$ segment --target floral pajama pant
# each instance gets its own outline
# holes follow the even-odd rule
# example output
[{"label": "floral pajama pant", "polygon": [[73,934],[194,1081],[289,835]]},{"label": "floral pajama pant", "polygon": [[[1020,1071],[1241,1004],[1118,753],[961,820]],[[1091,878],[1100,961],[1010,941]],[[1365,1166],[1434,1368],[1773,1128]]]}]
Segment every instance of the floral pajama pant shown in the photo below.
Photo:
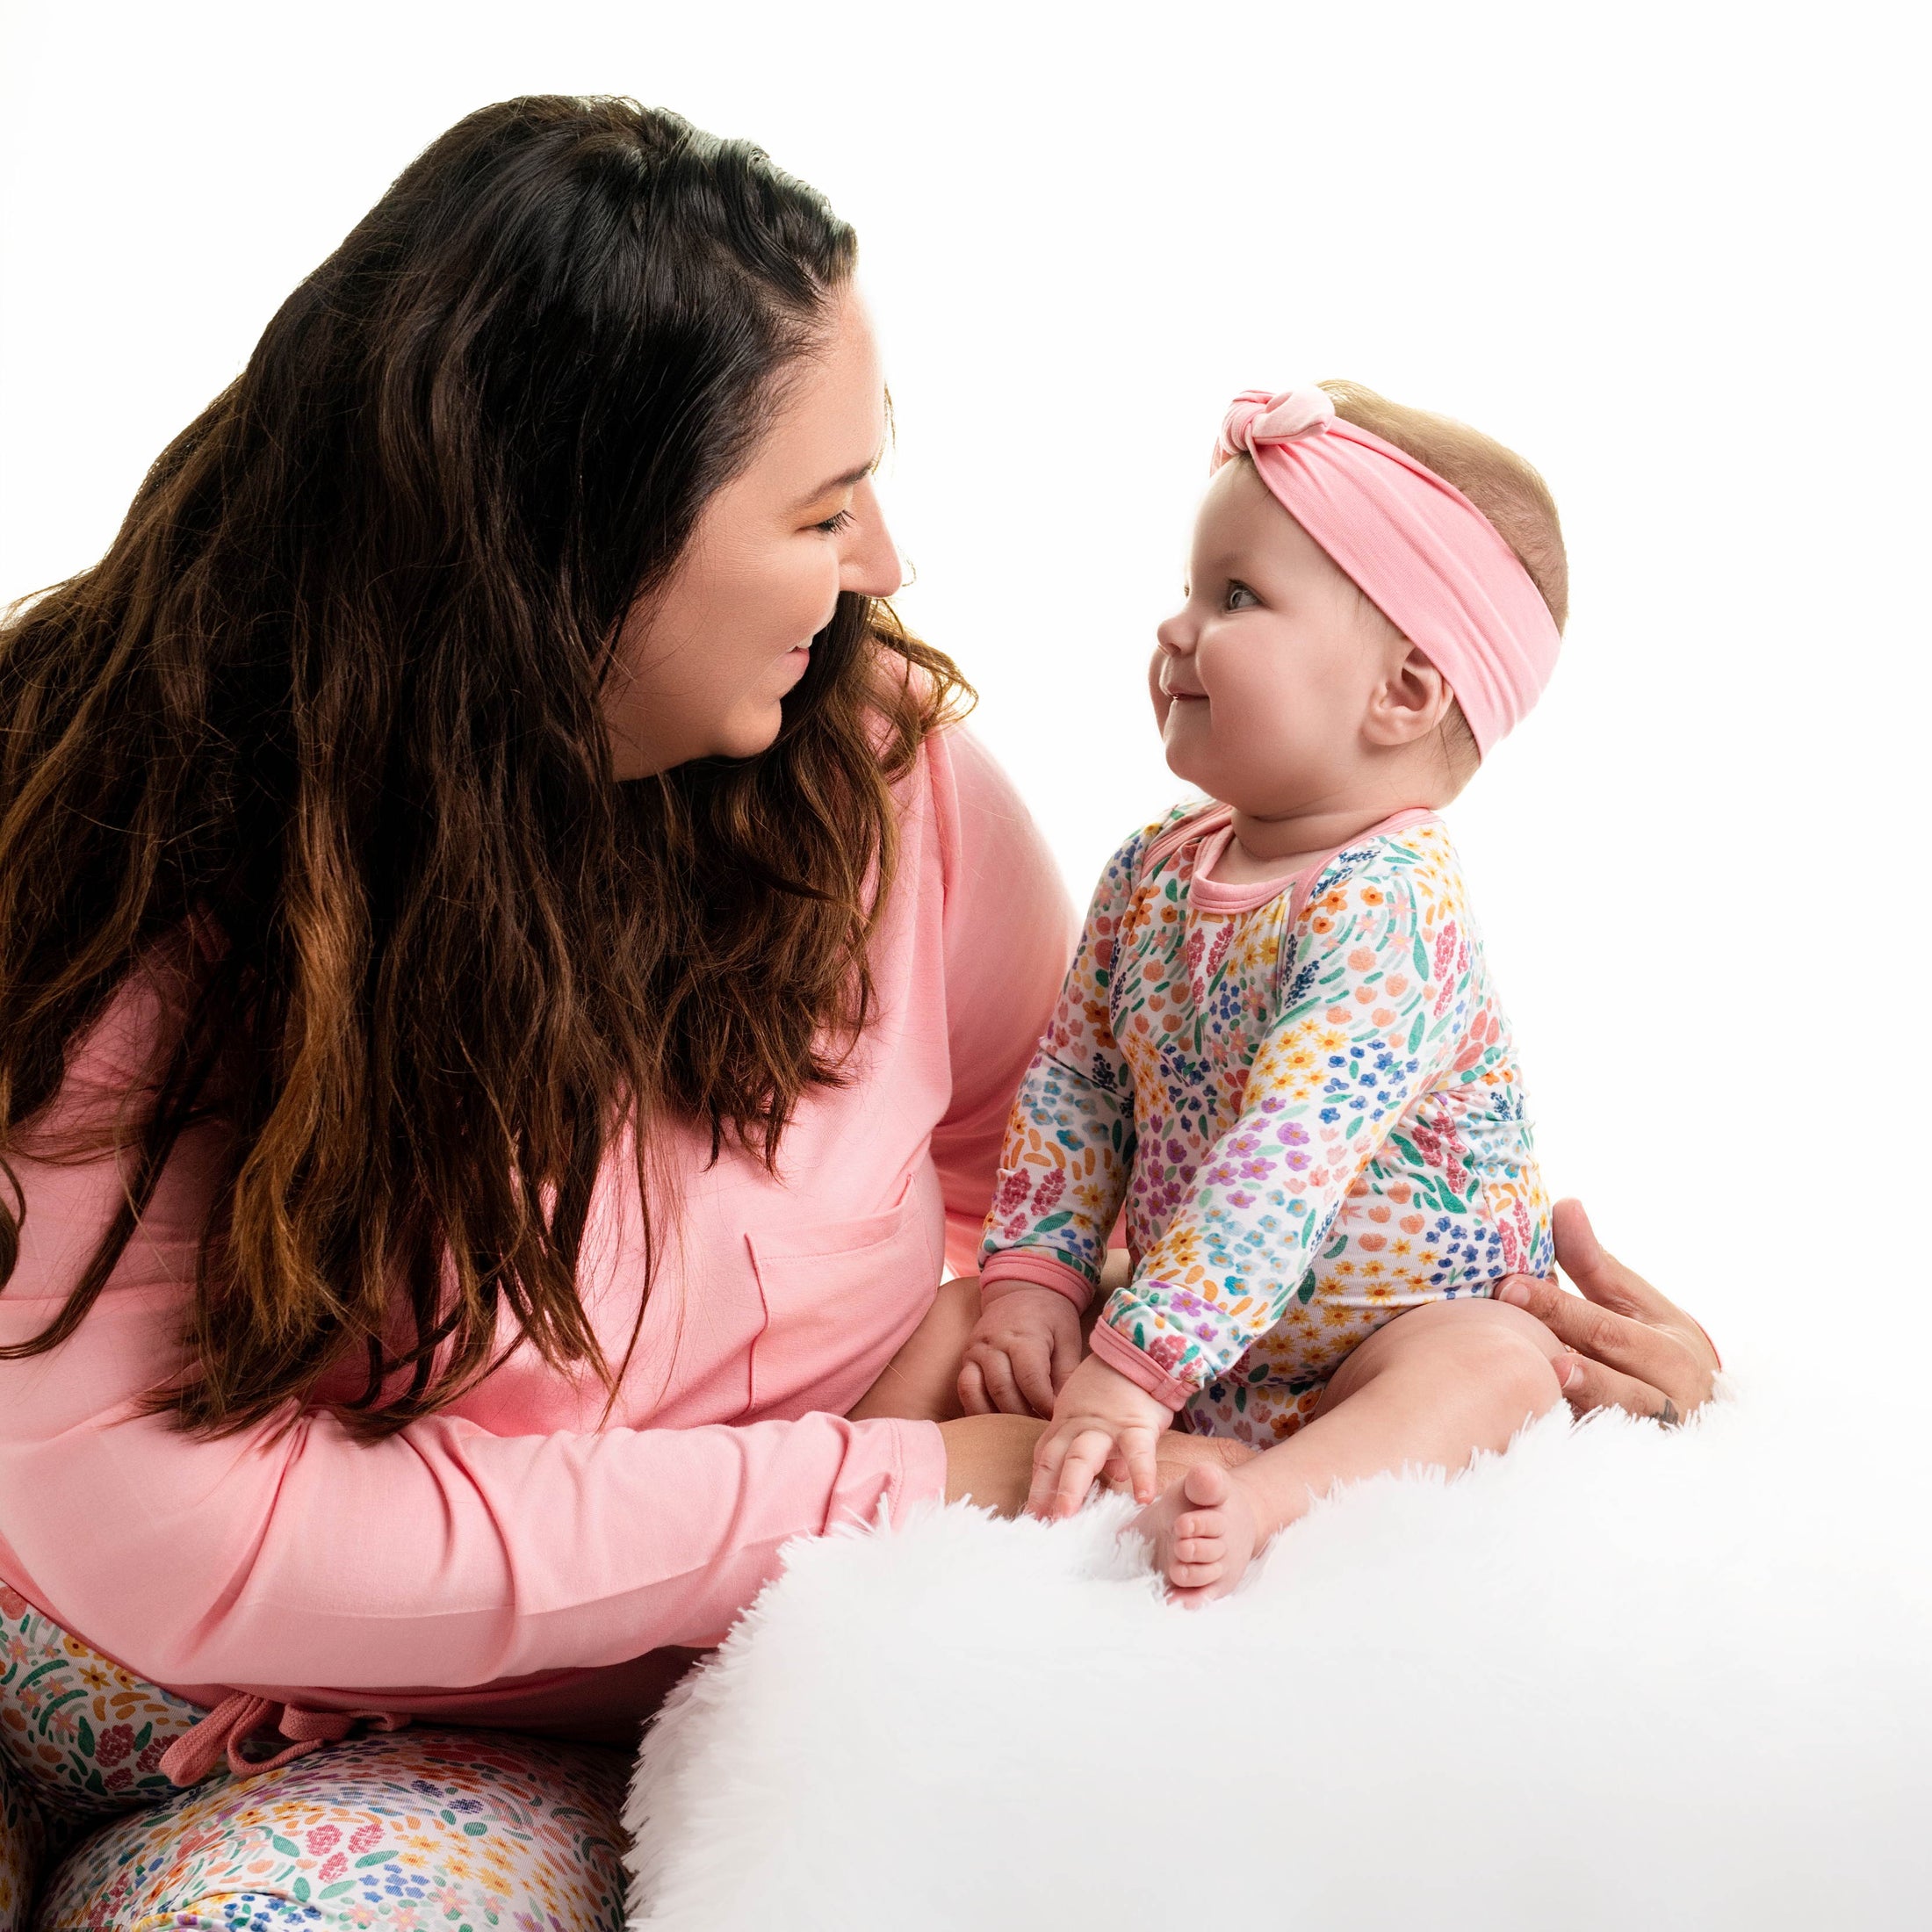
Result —
[{"label": "floral pajama pant", "polygon": [[422,1727],[350,1738],[249,1778],[222,1771],[180,1790],[158,1769],[162,1752],[205,1714],[200,1708],[130,1676],[0,1587],[0,1932],[619,1932],[624,1923],[621,1813],[630,1766],[624,1752],[479,1729]]}]

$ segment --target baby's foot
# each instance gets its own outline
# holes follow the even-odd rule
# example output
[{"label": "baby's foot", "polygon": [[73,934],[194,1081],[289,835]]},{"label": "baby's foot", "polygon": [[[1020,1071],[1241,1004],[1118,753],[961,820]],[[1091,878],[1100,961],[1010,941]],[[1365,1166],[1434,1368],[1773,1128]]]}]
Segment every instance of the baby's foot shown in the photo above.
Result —
[{"label": "baby's foot", "polygon": [[1198,1604],[1226,1594],[1242,1578],[1259,1537],[1259,1520],[1245,1487],[1225,1469],[1210,1463],[1197,1465],[1133,1520],[1128,1528],[1150,1540],[1153,1561],[1177,1601]]}]

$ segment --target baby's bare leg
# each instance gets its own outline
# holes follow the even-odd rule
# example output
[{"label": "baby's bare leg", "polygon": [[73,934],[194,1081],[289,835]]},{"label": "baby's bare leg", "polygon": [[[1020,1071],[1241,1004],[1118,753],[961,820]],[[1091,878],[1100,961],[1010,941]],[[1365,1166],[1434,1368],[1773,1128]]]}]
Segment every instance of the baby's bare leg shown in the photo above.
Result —
[{"label": "baby's bare leg", "polygon": [[1198,1601],[1222,1594],[1237,1582],[1251,1548],[1302,1516],[1336,1485],[1417,1465],[1461,1470],[1479,1450],[1503,1450],[1524,1423],[1555,1406],[1561,1395],[1552,1361],[1562,1350],[1546,1329],[1518,1309],[1485,1298],[1429,1304],[1391,1321],[1351,1354],[1330,1381],[1312,1420],[1296,1434],[1190,1495],[1164,1499],[1147,1511],[1143,1528],[1177,1596]]},{"label": "baby's bare leg", "polygon": [[958,1399],[957,1384],[965,1346],[981,1311],[978,1277],[955,1279],[941,1285],[932,1308],[861,1401],[848,1412],[852,1420],[891,1417],[941,1422],[956,1419],[964,1413]]},{"label": "baby's bare leg", "polygon": [[1561,1393],[1552,1362],[1562,1348],[1543,1325],[1513,1307],[1484,1297],[1427,1304],[1390,1321],[1349,1356],[1330,1381],[1313,1418],[1302,1430],[1242,1468],[1242,1477],[1251,1484],[1265,1535],[1297,1519],[1335,1485],[1415,1465],[1462,1470],[1479,1450],[1502,1451],[1526,1421],[1555,1405]]}]

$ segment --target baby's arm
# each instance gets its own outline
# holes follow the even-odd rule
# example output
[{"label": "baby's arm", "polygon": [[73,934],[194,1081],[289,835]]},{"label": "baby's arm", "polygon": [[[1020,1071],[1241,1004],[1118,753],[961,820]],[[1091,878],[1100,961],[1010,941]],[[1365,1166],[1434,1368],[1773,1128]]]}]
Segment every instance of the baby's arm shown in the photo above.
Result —
[{"label": "baby's arm", "polygon": [[1048,1414],[1079,1356],[1079,1319],[1098,1285],[1135,1148],[1131,1078],[1111,1029],[1110,985],[1147,831],[1130,839],[1107,866],[1095,893],[1055,1013],[1027,1071],[1011,1114],[981,1256],[983,1313],[960,1373],[960,1399],[967,1410]]},{"label": "baby's arm", "polygon": [[1315,1417],[1301,1431],[1229,1472],[1203,1467],[1143,1511],[1132,1526],[1152,1543],[1154,1562],[1178,1599],[1198,1604],[1233,1589],[1255,1550],[1336,1486],[1416,1466],[1460,1471],[1481,1451],[1502,1451],[1525,1423],[1561,1400],[1554,1362],[1562,1345],[1536,1320],[1504,1303],[1476,1298],[1425,1305],[1387,1324],[1352,1353],[1328,1385]]}]

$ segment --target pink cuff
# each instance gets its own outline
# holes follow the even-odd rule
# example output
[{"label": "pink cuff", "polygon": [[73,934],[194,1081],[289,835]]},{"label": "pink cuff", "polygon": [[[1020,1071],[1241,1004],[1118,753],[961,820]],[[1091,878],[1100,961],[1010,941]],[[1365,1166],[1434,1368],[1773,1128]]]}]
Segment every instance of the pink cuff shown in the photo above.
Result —
[{"label": "pink cuff", "polygon": [[989,1258],[980,1272],[982,1305],[1016,1287],[1031,1287],[1050,1288],[1071,1300],[1078,1309],[1084,1311],[1093,1295],[1095,1285],[1088,1277],[1051,1256],[1038,1251],[1005,1250]]},{"label": "pink cuff", "polygon": [[945,1438],[936,1424],[908,1421],[895,1424],[899,1440],[898,1469],[885,1496],[889,1518],[896,1527],[903,1525],[913,1506],[926,1503],[944,1503],[949,1478]]},{"label": "pink cuff", "polygon": [[1195,1390],[1168,1374],[1147,1352],[1127,1340],[1103,1321],[1095,1324],[1089,1343],[1093,1355],[1124,1375],[1174,1411],[1179,1411]]}]

